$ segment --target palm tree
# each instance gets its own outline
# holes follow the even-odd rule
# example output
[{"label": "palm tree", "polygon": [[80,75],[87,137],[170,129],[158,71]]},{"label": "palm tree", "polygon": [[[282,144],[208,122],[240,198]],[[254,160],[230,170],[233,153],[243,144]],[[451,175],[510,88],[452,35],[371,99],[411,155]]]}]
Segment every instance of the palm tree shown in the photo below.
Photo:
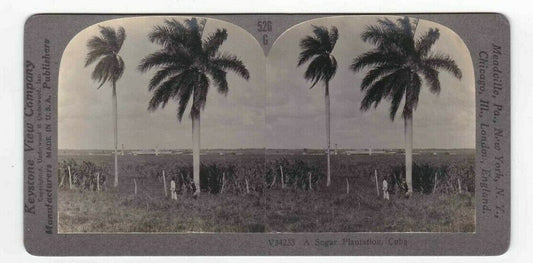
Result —
[{"label": "palm tree", "polygon": [[227,71],[232,71],[244,79],[249,80],[249,73],[242,61],[233,55],[220,52],[219,49],[228,36],[226,29],[218,29],[204,40],[202,40],[203,29],[205,24],[205,19],[199,22],[195,17],[182,23],[174,19],[168,20],[161,26],[156,26],[148,36],[151,42],[160,45],[161,49],[143,58],[138,68],[142,73],[154,68],[159,68],[150,81],[148,89],[154,93],[149,103],[148,110],[153,111],[160,107],[164,108],[170,99],[178,101],[177,118],[180,123],[192,95],[192,103],[190,114],[192,120],[193,148],[193,175],[195,187],[195,197],[200,193],[200,113],[205,107],[208,90],[211,84],[217,87],[218,92],[225,95],[228,93]]},{"label": "palm tree", "polygon": [[412,161],[413,113],[417,106],[419,95],[422,85],[422,77],[432,93],[439,94],[441,88],[438,76],[440,70],[446,71],[461,80],[462,74],[455,61],[448,55],[431,51],[432,47],[440,37],[439,29],[435,28],[430,29],[415,40],[415,33],[418,21],[414,29],[408,17],[404,17],[394,22],[388,19],[379,19],[377,25],[368,26],[361,36],[363,41],[373,44],[376,48],[355,58],[350,69],[357,73],[366,67],[371,68],[362,80],[361,89],[365,94],[360,106],[361,110],[366,111],[372,107],[376,108],[383,98],[390,100],[390,117],[393,122],[402,100],[405,100],[402,115],[404,121],[405,143],[406,181],[408,188],[408,197],[412,192]]},{"label": "palm tree", "polygon": [[302,50],[299,55],[298,62],[298,66],[304,65],[307,61],[312,60],[309,65],[304,75],[305,80],[312,81],[311,89],[321,80],[325,86],[325,106],[326,124],[327,146],[327,186],[331,185],[330,152],[330,109],[329,86],[329,82],[335,75],[337,67],[337,62],[334,56],[331,54],[338,38],[338,29],[333,25],[330,32],[326,27],[313,26],[313,30],[314,36],[305,36],[300,42],[300,47]]},{"label": "palm tree", "polygon": [[86,67],[95,62],[98,61],[91,75],[92,79],[100,83],[99,84],[98,89],[103,86],[106,82],[110,82],[112,86],[113,114],[114,126],[114,171],[115,175],[114,180],[114,187],[118,187],[118,175],[117,152],[118,139],[117,130],[117,106],[116,83],[120,78],[124,71],[124,63],[122,59],[118,54],[123,44],[126,37],[125,31],[123,27],[119,27],[117,31],[111,27],[105,26],[100,26],[100,36],[95,36],[88,41],[87,44],[89,51],[86,57],[85,66]]}]

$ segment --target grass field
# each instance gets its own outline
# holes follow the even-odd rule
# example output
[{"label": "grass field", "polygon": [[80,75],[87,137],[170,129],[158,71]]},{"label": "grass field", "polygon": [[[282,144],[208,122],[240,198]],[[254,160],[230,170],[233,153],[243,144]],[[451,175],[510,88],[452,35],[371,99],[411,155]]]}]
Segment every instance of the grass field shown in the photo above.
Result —
[{"label": "grass field", "polygon": [[[176,202],[165,198],[161,180],[152,174],[162,168],[173,173],[172,165],[189,165],[191,156],[149,156],[119,156],[120,174],[119,188],[112,188],[112,177],[108,175],[102,192],[61,187],[58,193],[59,233],[98,232],[475,232],[475,204],[473,186],[468,187],[459,194],[449,184],[437,189],[446,189],[430,194],[416,192],[407,200],[398,191],[387,200],[377,197],[375,183],[372,179],[373,170],[379,169],[380,179],[385,178],[394,166],[401,165],[404,156],[391,155],[377,156],[334,156],[332,167],[332,185],[328,188],[324,186],[325,177],[315,183],[312,189],[287,186],[284,190],[279,186],[266,189],[253,188],[249,193],[242,191],[232,191],[216,194],[205,192],[196,200],[187,192],[180,194]],[[268,156],[244,155],[202,155],[202,162],[230,163],[236,165],[251,164],[264,167],[277,159],[295,159],[320,163],[324,156]],[[454,155],[415,155],[415,162],[441,166],[450,163],[462,163],[473,164],[473,154]],[[60,156],[60,161],[68,159],[91,161],[108,168],[112,166],[112,156],[83,156]],[[459,174],[467,186],[472,174]],[[137,179],[138,191],[135,196],[133,178]],[[346,180],[350,185],[350,192],[346,193]],[[235,185],[242,183],[236,178]],[[265,173],[259,169],[256,173]]]}]

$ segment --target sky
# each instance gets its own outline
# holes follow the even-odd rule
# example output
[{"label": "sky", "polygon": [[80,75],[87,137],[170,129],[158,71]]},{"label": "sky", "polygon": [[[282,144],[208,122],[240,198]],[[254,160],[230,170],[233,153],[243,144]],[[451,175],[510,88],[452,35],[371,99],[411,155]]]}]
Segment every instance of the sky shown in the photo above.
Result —
[{"label": "sky", "polygon": [[[293,26],[276,40],[266,57],[257,40],[240,27],[220,20],[208,19],[204,31],[204,37],[218,28],[227,28],[228,38],[221,47],[221,51],[236,54],[244,63],[250,72],[250,79],[246,81],[232,73],[228,74],[229,92],[225,97],[211,88],[201,119],[201,145],[202,149],[225,148],[322,148],[326,145],[325,123],[324,87],[318,83],[312,90],[303,77],[306,65],[298,68],[299,40],[312,32],[311,25],[336,26],[339,31],[339,39],[333,51],[338,63],[338,70],[330,85],[331,109],[331,143],[341,148],[404,148],[403,121],[399,114],[393,123],[390,119],[388,101],[382,101],[378,107],[365,112],[359,110],[362,93],[359,87],[365,71],[355,74],[349,68],[353,58],[371,49],[371,45],[362,41],[360,36],[366,25],[375,24],[380,16],[358,16],[354,17],[335,17],[315,19]],[[124,144],[126,149],[158,148],[163,149],[186,149],[192,147],[191,120],[186,115],[180,124],[176,117],[177,103],[171,102],[163,109],[148,113],[147,108],[151,95],[147,87],[154,70],[141,74],[136,68],[143,57],[159,49],[157,45],[150,43],[147,36],[154,26],[162,23],[166,17],[141,17],[106,21],[97,25],[124,26],[127,37],[120,52],[126,67],[123,77],[117,82],[119,145]],[[441,37],[431,50],[451,55],[462,71],[464,77],[459,81],[446,72],[439,74],[442,88],[440,95],[431,94],[425,85],[421,92],[418,107],[414,115],[414,148],[475,148],[475,88],[472,62],[466,46],[454,32],[441,25],[421,20],[416,32],[417,36],[436,26],[441,31]],[[87,40],[98,34],[98,26],[94,25],[80,32],[71,41],[64,52],[60,66],[59,87],[59,149],[111,149],[113,145],[113,130],[111,86],[106,84],[101,88],[89,77],[94,66],[84,67]],[[178,21],[187,18],[174,16]]]},{"label": "sky", "polygon": [[[326,144],[325,127],[324,86],[318,84],[313,88],[303,77],[307,64],[297,69],[297,57],[300,50],[298,43],[304,36],[312,34],[312,25],[330,27],[334,25],[338,28],[339,38],[332,53],[336,58],[338,65],[336,76],[330,81],[331,115],[331,140],[332,148],[336,143],[341,148],[404,148],[404,124],[399,113],[393,123],[389,118],[389,101],[382,101],[376,109],[372,108],[367,112],[360,112],[360,103],[364,95],[360,90],[361,80],[367,70],[354,74],[349,68],[353,58],[370,50],[374,47],[362,41],[360,36],[367,25],[375,24],[379,17],[373,16],[320,18],[297,25],[285,32],[275,43],[268,56],[267,72],[271,82],[267,94],[267,104],[266,121],[267,125],[266,142],[268,148],[284,148],[286,144],[296,148],[321,148]],[[464,75],[461,81],[446,73],[440,73],[442,92],[437,96],[431,93],[425,86],[420,93],[418,108],[414,114],[414,148],[475,148],[475,88],[472,61],[464,43],[455,33],[443,26],[428,21],[420,20],[415,37],[434,27],[440,28],[441,37],[432,50],[452,55]]]},{"label": "sky", "polygon": [[[136,69],[143,57],[161,48],[157,45],[152,43],[146,38],[155,25],[162,25],[166,17],[146,17],[121,19],[103,22],[97,25],[124,26],[127,37],[120,52],[125,64],[125,70],[121,79],[117,82],[118,112],[118,128],[119,148],[122,143],[126,149],[142,149],[146,148],[173,149],[192,148],[192,128],[189,116],[190,104],[180,124],[176,118],[177,103],[171,100],[165,108],[150,113],[147,109],[151,94],[148,90],[148,84],[156,69],[143,74]],[[201,142],[204,148],[263,148],[264,128],[265,59],[263,51],[255,39],[241,28],[229,23],[217,20],[209,19],[204,27],[204,37],[218,28],[227,28],[228,38],[221,47],[221,51],[238,55],[250,72],[250,80],[246,81],[232,73],[228,74],[229,91],[226,96],[219,94],[214,87],[209,90],[206,106],[201,115]],[[98,26],[94,25],[84,30],[72,39],[65,51],[60,66],[59,82],[58,131],[60,149],[113,149],[112,88],[108,83],[98,90],[98,84],[89,77],[95,65],[84,68],[84,60],[87,53],[86,41],[99,33]],[[178,21],[182,21],[188,17],[175,17]]]}]

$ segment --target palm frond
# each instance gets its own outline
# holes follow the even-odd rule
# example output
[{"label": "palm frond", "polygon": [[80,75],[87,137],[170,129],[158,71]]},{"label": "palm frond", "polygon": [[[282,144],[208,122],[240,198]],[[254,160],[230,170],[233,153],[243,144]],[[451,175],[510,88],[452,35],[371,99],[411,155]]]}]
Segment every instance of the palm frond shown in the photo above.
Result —
[{"label": "palm frond", "polygon": [[98,88],[102,87],[104,83],[111,79],[111,74],[112,64],[114,63],[113,58],[114,57],[109,56],[105,56],[107,57],[104,57],[98,62],[93,71],[91,77],[99,83],[99,84]]},{"label": "palm frond", "polygon": [[299,55],[298,62],[297,66],[300,66],[304,64],[315,55],[320,55],[322,51],[321,49],[321,45],[320,41],[310,36],[306,36],[301,40],[299,45],[302,50]]},{"label": "palm frond", "polygon": [[185,27],[179,22],[174,20],[176,26],[173,27],[169,25],[163,26],[154,26],[153,30],[148,34],[148,37],[151,42],[161,45],[164,47],[166,47],[172,44],[181,43],[184,41],[177,38],[183,34],[179,33],[185,31]]},{"label": "palm frond", "polygon": [[191,34],[187,26],[180,22],[175,19],[166,19],[163,25],[155,26],[148,36],[149,40],[153,43],[159,44],[166,50],[172,53],[173,52],[184,51],[182,50],[188,48],[191,42]]},{"label": "palm frond", "polygon": [[123,59],[120,56],[116,55],[114,56],[114,60],[111,78],[112,81],[115,82],[122,77],[124,71],[124,67],[125,68]]},{"label": "palm frond", "polygon": [[109,48],[104,45],[104,43],[100,43],[101,38],[97,37],[93,38],[93,39],[89,40],[88,44],[87,44],[89,51],[86,56],[85,63],[85,67],[86,67],[93,63],[103,56],[111,55],[112,53]]},{"label": "palm frond", "polygon": [[117,45],[117,34],[114,28],[113,28],[109,26],[99,26],[100,30],[100,33],[105,41],[112,47],[115,49],[112,51],[116,51]]},{"label": "palm frond", "polygon": [[438,29],[434,28],[431,28],[417,40],[416,45],[416,49],[420,57],[424,57],[428,54],[432,47],[440,37],[440,33]]},{"label": "palm frond", "polygon": [[386,30],[396,31],[400,29],[395,22],[394,22],[388,18],[384,18],[382,19],[378,19],[378,24],[384,28],[388,29]]},{"label": "palm frond", "polygon": [[304,74],[304,78],[309,81],[314,82],[310,88],[312,88],[320,81],[328,82],[335,74],[337,67],[337,62],[333,56],[322,55],[320,56],[316,56],[309,65],[307,69]]},{"label": "palm frond", "polygon": [[414,45],[412,28],[408,17],[400,19],[396,23],[387,18],[378,20],[378,24],[367,26],[366,30],[361,35],[362,40],[376,46],[378,50],[388,50],[389,52],[393,51],[401,54],[408,55],[414,51]]},{"label": "palm frond", "polygon": [[106,40],[99,36],[95,36],[90,39],[89,39],[87,43],[87,47],[90,51],[93,50],[104,50],[108,52],[112,52],[113,51],[109,43],[106,42]]},{"label": "palm frond", "polygon": [[387,64],[388,65],[402,65],[406,59],[406,58],[401,55],[394,52],[387,51],[381,50],[373,50],[365,53],[355,58],[352,62],[350,69],[355,72],[357,72],[367,67],[379,66]]},{"label": "palm frond", "polygon": [[149,91],[151,91],[156,87],[164,80],[174,75],[174,74],[178,74],[184,71],[186,68],[178,64],[178,65],[174,64],[173,64],[166,66],[156,72],[149,82]]},{"label": "palm frond", "polygon": [[209,88],[209,80],[205,74],[198,74],[196,79],[194,82],[193,104],[191,110],[191,118],[197,118],[199,115],[201,110],[205,108],[208,90]]},{"label": "palm frond", "polygon": [[213,68],[209,70],[214,83],[217,88],[218,92],[222,94],[227,95],[228,91],[229,91],[226,77],[227,73],[225,71],[215,68]]},{"label": "palm frond", "polygon": [[235,56],[234,55],[224,54],[220,54],[214,58],[210,61],[213,66],[221,70],[230,70],[232,71],[246,80],[250,79],[250,75],[248,70],[242,61]]},{"label": "palm frond", "polygon": [[430,91],[435,94],[439,94],[441,89],[440,82],[438,77],[439,73],[438,71],[431,67],[423,67],[421,70],[422,74],[424,77],[425,82],[429,85]]},{"label": "palm frond", "polygon": [[117,31],[116,42],[116,54],[121,49],[124,42],[126,38],[126,33],[124,28],[123,27],[119,27]]},{"label": "palm frond", "polygon": [[402,49],[407,53],[405,54],[411,54],[415,52],[414,30],[412,27],[410,19],[406,16],[405,17],[398,19],[398,22],[402,31],[402,33],[399,39],[398,40],[398,46],[403,48]]},{"label": "palm frond", "polygon": [[328,83],[335,75],[337,70],[337,62],[336,58],[332,55],[329,55],[330,64],[326,72],[327,79]]},{"label": "palm frond", "polygon": [[456,78],[461,79],[462,77],[462,73],[456,63],[450,56],[437,53],[438,54],[432,54],[423,59],[422,62],[423,65],[429,67],[436,69],[442,69],[447,71],[454,75]]},{"label": "palm frond", "polygon": [[392,121],[394,121],[395,117],[405,93],[405,89],[408,83],[398,83],[398,88],[394,89],[391,98],[391,104],[389,112],[389,116]]},{"label": "palm frond", "polygon": [[173,18],[171,19],[165,19],[164,24],[169,28],[175,30],[177,30],[173,32],[176,34],[187,34],[187,29],[184,24]]},{"label": "palm frond", "polygon": [[319,51],[321,51],[321,42],[317,38],[310,36],[305,36],[305,37],[301,39],[299,45],[302,50],[312,51],[316,53],[314,54],[319,54]]},{"label": "palm frond", "polygon": [[189,54],[184,52],[176,53],[170,53],[163,50],[161,50],[150,54],[142,59],[140,64],[139,64],[138,68],[141,72],[145,72],[149,70],[154,67],[162,67],[172,65],[179,65],[183,67],[186,67],[192,64],[192,59]]},{"label": "palm frond", "polygon": [[322,26],[318,26],[312,25],[313,31],[314,34],[316,38],[320,43],[322,49],[324,49],[324,51],[328,51],[332,49],[330,44],[330,37],[329,32],[327,28]]},{"label": "palm frond", "polygon": [[401,32],[397,30],[393,30],[389,28],[375,25],[371,25],[366,27],[365,31],[361,35],[361,39],[364,41],[382,48],[384,47],[388,47],[396,45],[397,41],[401,36]]},{"label": "palm frond", "polygon": [[106,42],[106,40],[101,37],[97,36],[96,36],[92,38],[87,42],[87,47],[89,51],[87,54],[86,58],[85,67],[93,63],[101,57],[104,56],[113,54],[114,50],[111,43]]},{"label": "palm frond", "polygon": [[375,109],[379,105],[380,101],[384,98],[389,98],[393,91],[398,88],[398,85],[405,82],[407,71],[402,69],[393,72],[381,78],[375,82],[366,89],[365,95],[361,103],[360,110],[367,111],[373,104]]},{"label": "palm frond", "polygon": [[186,80],[183,84],[182,86],[183,86],[176,95],[176,99],[178,102],[177,115],[178,121],[180,121],[181,122],[183,115],[186,109],[188,103],[195,89],[194,82],[197,78],[196,79],[196,74],[187,74],[187,76]]},{"label": "palm frond", "polygon": [[[197,37],[197,38],[201,38],[201,34],[203,29],[203,25],[201,21],[200,24],[198,20],[196,17],[193,17],[193,18],[185,20],[185,24],[188,30],[188,33]],[[204,21],[206,20],[201,20]]]},{"label": "palm frond", "polygon": [[337,27],[333,26],[332,26],[330,31],[329,34],[329,44],[330,48],[329,48],[328,52],[332,52],[332,51],[335,46],[339,36],[339,33]]},{"label": "palm frond", "polygon": [[227,38],[227,30],[225,29],[217,29],[217,31],[209,35],[205,41],[204,40],[203,46],[204,52],[209,56],[213,56],[218,52],[219,48]]},{"label": "palm frond", "polygon": [[419,97],[421,86],[421,80],[418,74],[414,73],[411,76],[412,78],[410,82],[405,86],[407,86],[406,91],[406,99],[404,107],[402,114],[402,118],[406,119],[412,117],[412,112],[417,108]]},{"label": "palm frond", "polygon": [[415,73],[411,73],[411,80],[409,84],[408,88],[406,92],[407,99],[406,106],[410,109],[415,110],[418,104],[418,100],[421,86],[421,79],[419,75]]},{"label": "palm frond", "polygon": [[149,103],[148,111],[154,111],[161,106],[163,109],[171,98],[172,98],[180,102],[180,106],[183,102],[185,108],[190,97],[190,93],[194,88],[193,83],[197,75],[197,71],[193,70],[187,70],[177,74],[173,75],[163,82],[160,85],[153,89],[153,95]]},{"label": "palm frond", "polygon": [[412,40],[414,35],[414,31],[411,25],[411,23],[410,19],[406,16],[405,16],[402,18],[398,19],[398,22],[402,29],[403,33],[405,37]]},{"label": "palm frond", "polygon": [[202,48],[202,35],[203,31],[206,21],[207,20],[203,19],[198,20],[197,18],[193,17],[193,18],[185,20],[185,23],[187,27],[188,31],[187,45],[188,49],[196,55],[201,55],[203,51]]},{"label": "palm frond", "polygon": [[385,64],[383,65],[377,66],[370,70],[365,76],[362,81],[361,86],[361,90],[364,90],[363,91],[367,88],[372,84],[380,77],[391,72],[392,71],[400,69],[397,65],[393,65]]},{"label": "palm frond", "polygon": [[158,86],[154,90],[153,95],[149,102],[148,111],[155,111],[158,107],[164,108],[168,102],[172,97],[172,95],[177,93],[183,86],[181,82],[183,78],[183,73],[174,76],[169,79]]}]

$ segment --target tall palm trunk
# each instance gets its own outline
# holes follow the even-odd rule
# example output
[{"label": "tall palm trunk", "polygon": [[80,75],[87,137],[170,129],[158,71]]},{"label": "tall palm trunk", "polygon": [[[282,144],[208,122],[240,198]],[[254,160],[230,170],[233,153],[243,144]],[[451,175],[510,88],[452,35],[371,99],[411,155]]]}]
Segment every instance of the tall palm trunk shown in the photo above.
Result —
[{"label": "tall palm trunk", "polygon": [[329,187],[331,183],[330,162],[330,107],[329,86],[329,82],[326,82],[325,87],[325,104],[326,124],[327,144],[327,186]]},{"label": "tall palm trunk", "polygon": [[406,183],[408,188],[407,195],[409,196],[413,192],[412,179],[412,168],[413,144],[413,108],[409,100],[413,98],[413,90],[412,86],[414,74],[411,70],[409,74],[410,83],[405,92],[405,99],[406,109],[404,119],[405,146],[405,165],[406,169],[405,173],[406,177]]},{"label": "tall palm trunk", "polygon": [[112,94],[113,106],[113,111],[114,131],[114,175],[115,173],[114,182],[114,187],[118,187],[118,171],[117,152],[118,138],[118,134],[117,129],[118,131],[117,124],[118,120],[117,105],[117,103],[116,84],[117,83],[113,82]]},{"label": "tall palm trunk", "polygon": [[413,144],[413,116],[412,111],[407,117],[406,115],[404,121],[405,127],[405,131],[404,129],[405,135],[405,154],[406,178],[406,182],[408,189],[408,194],[412,193],[413,189],[412,184],[412,166]]},{"label": "tall palm trunk", "polygon": [[192,126],[193,148],[193,179],[195,186],[195,194],[196,196],[200,194],[200,114],[198,114],[198,116],[193,117],[192,120]]}]

